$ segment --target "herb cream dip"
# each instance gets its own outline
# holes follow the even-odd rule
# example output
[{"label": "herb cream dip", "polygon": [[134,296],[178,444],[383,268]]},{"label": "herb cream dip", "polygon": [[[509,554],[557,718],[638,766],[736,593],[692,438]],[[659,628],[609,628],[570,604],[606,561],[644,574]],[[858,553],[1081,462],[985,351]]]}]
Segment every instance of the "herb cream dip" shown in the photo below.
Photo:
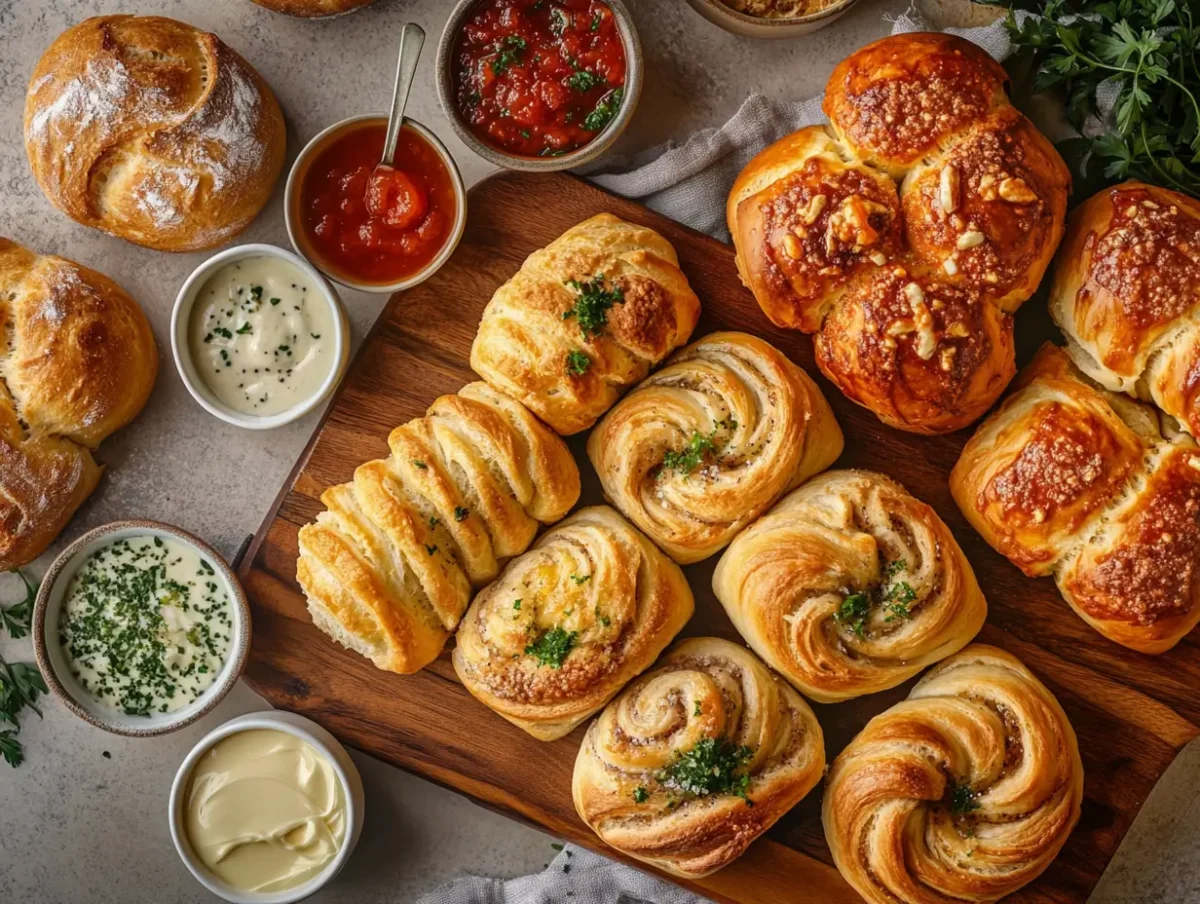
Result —
[{"label": "herb cream dip", "polygon": [[149,535],[121,538],[91,553],[75,574],[67,590],[59,618],[59,639],[71,673],[85,691],[102,704],[129,715],[176,712],[197,699],[215,682],[230,648],[232,629],[232,604],[209,562],[193,548],[168,538]]},{"label": "herb cream dip", "polygon": [[202,286],[193,304],[188,327],[189,350],[199,378],[223,404],[237,412],[264,416],[280,413],[303,403],[317,393],[336,364],[333,313],[325,297],[305,272],[284,259],[267,255],[237,260],[218,269]]}]

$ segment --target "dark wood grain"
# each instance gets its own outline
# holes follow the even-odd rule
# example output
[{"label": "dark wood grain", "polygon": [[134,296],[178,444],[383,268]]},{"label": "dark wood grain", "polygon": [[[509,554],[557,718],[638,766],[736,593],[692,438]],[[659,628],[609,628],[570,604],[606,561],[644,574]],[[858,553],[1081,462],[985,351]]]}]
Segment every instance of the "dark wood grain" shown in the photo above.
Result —
[{"label": "dark wood grain", "polygon": [[[1024,902],[1081,902],[1089,894],[1156,780],[1200,725],[1200,657],[1190,637],[1162,657],[1142,656],[1103,639],[1073,614],[1049,580],[1028,579],[975,535],[951,500],[947,477],[969,432],[928,439],[893,431],[845,399],[816,373],[810,338],[771,327],[736,276],[730,247],[570,177],[505,174],[486,181],[471,191],[468,229],[453,259],[431,281],[393,299],[367,339],[329,412],[262,527],[241,572],[253,606],[254,639],[246,677],[252,686],[276,705],[313,718],[355,746],[587,847],[604,848],[573,812],[570,776],[584,726],[556,743],[539,742],[475,702],[458,682],[446,654],[422,673],[406,677],[385,673],[329,640],[311,624],[295,576],[298,528],[318,514],[322,489],[350,478],[358,463],[386,454],[386,436],[394,426],[424,413],[431,400],[474,379],[466,360],[481,312],[496,287],[515,272],[526,255],[587,216],[605,211],[654,227],[670,238],[705,309],[696,336],[718,329],[742,329],[769,339],[818,378],[846,434],[846,450],[837,465],[883,470],[934,506],[955,532],[976,571],[990,606],[981,640],[1007,648],[1033,669],[1061,701],[1078,735],[1086,773],[1083,817],[1064,850],[1042,878],[1008,900]],[[809,900],[835,904],[857,900],[833,868],[820,826],[818,788],[733,865],[690,886],[718,900],[748,904],[792,899],[800,887]],[[850,703],[814,706],[825,732],[831,760],[870,717],[905,697],[911,684]],[[686,568],[698,609],[683,634],[739,638],[710,590],[714,559]],[[1053,331],[1039,296],[1016,318],[1022,364]],[[570,442],[584,473],[582,505],[600,501],[599,486],[578,437]]]}]

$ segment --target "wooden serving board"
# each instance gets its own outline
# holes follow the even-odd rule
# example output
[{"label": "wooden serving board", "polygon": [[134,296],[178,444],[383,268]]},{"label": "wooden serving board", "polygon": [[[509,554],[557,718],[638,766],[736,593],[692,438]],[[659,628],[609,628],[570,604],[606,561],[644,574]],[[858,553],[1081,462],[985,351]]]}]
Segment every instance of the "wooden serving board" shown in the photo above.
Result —
[{"label": "wooden serving board", "polygon": [[[586,724],[554,744],[539,742],[476,702],[457,681],[447,652],[424,672],[404,677],[377,670],[366,660],[334,643],[311,624],[295,575],[298,529],[320,512],[319,494],[329,485],[349,480],[357,464],[387,454],[386,438],[392,427],[424,413],[431,400],[474,379],[467,358],[481,313],[495,288],[514,273],[527,255],[591,214],[608,211],[659,230],[673,243],[704,310],[695,338],[717,329],[745,330],[770,340],[818,379],[846,434],[846,450],[836,466],[872,468],[889,474],[938,510],[967,552],[989,603],[989,616],[979,639],[1008,649],[1035,671],[1062,703],[1078,735],[1086,776],[1082,819],[1060,856],[1040,879],[1009,899],[1022,902],[1082,902],[1091,891],[1153,785],[1200,724],[1200,657],[1193,637],[1161,657],[1140,656],[1102,638],[1073,614],[1050,580],[1031,580],[984,544],[958,511],[948,491],[948,475],[970,431],[930,439],[887,428],[819,377],[808,337],[772,327],[736,275],[731,247],[567,175],[502,174],[473,188],[466,234],[451,261],[426,284],[392,299],[365,342],[324,420],[257,535],[240,572],[253,607],[254,639],[245,678],[274,705],[311,717],[351,745],[543,827],[552,834],[615,856],[588,830],[573,810],[570,787],[573,764]],[[858,900],[833,867],[819,822],[821,789],[816,789],[737,862],[690,887],[720,901],[750,904],[794,900],[839,904]],[[907,695],[912,682],[892,691],[838,705],[815,705],[831,761],[868,719]],[[682,634],[740,639],[710,589],[715,557],[686,569],[698,610]],[[1016,316],[1020,364],[1054,331],[1039,296]],[[585,434],[570,440],[584,477],[581,506],[601,501],[598,481],[584,453]]]}]

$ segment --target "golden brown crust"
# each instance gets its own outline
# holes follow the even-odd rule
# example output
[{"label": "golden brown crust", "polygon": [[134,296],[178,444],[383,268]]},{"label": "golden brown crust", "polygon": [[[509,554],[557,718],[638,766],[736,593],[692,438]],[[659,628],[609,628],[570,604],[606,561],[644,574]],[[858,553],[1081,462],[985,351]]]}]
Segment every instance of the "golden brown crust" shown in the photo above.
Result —
[{"label": "golden brown crust", "polygon": [[[587,449],[609,501],[677,561],[684,564],[704,559],[718,551],[785,492],[832,463],[841,452],[844,438],[823,395],[803,371],[767,342],[744,333],[718,331],[680,351],[616,405],[590,435]],[[664,463],[696,447],[697,454],[674,468]]]},{"label": "golden brown crust", "polygon": [[872,720],[834,761],[827,778],[823,804],[824,833],[839,872],[869,904],[958,904],[963,901],[994,902],[1036,878],[1057,855],[1079,818],[1083,787],[1083,771],[1074,732],[1056,699],[1014,656],[990,646],[972,645],[933,668],[903,701]]},{"label": "golden brown crust", "polygon": [[[895,35],[864,48],[838,66],[828,84],[824,103],[833,126],[805,128],[774,143],[750,161],[736,180],[725,210],[741,277],[772,322],[816,334],[819,367],[848,396],[894,426],[914,432],[943,434],[972,422],[993,404],[1016,369],[1008,316],[1035,291],[1062,235],[1070,177],[1054,147],[1006,100],[1003,70],[973,43],[944,34]],[[950,344],[920,328],[899,334],[920,337],[921,355],[910,355],[892,331],[923,318],[959,330]],[[941,297],[922,315],[895,292],[909,283]]]},{"label": "golden brown crust", "polygon": [[1179,641],[1200,619],[1200,454],[1193,446],[1172,444],[1162,437],[1153,414],[1140,405],[1088,383],[1062,350],[1046,345],[1021,377],[1021,387],[976,431],[951,474],[951,490],[958,505],[987,542],[1032,576],[1054,574],[1064,597],[1081,616],[1106,637],[1141,652],[1161,653]]},{"label": "golden brown crust", "polygon": [[[693,595],[680,569],[620,515],[605,505],[581,510],[543,535],[531,550],[510,562],[498,579],[477,595],[458,629],[452,663],[464,685],[476,698],[538,739],[550,741],[564,736],[606,704],[629,680],[649,667],[693,613]],[[560,663],[543,661],[529,648],[550,632],[571,638],[570,648]]]},{"label": "golden brown crust", "polygon": [[392,456],[359,466],[352,482],[328,488],[321,496],[327,510],[300,530],[297,576],[316,626],[388,671],[415,672],[435,659],[467,607],[473,589],[494,579],[506,558],[523,552],[533,540],[539,524],[560,519],[579,498],[579,474],[566,444],[520,404],[478,381],[433,402],[427,415],[396,428],[388,438]]},{"label": "golden brown crust", "polygon": [[309,18],[333,16],[354,11],[376,1],[374,0],[253,0],[256,4],[273,11],[293,16]]},{"label": "golden brown crust", "polygon": [[[699,317],[700,304],[680,269],[673,246],[656,231],[629,223],[609,214],[598,214],[568,230],[548,246],[531,254],[516,274],[496,291],[484,312],[471,352],[471,367],[492,385],[523,403],[559,433],[566,436],[588,428],[633,384],[689,337]],[[586,329],[572,312],[580,296],[579,285],[595,281],[621,297],[604,311],[606,322],[598,330]],[[571,354],[586,356],[586,365],[571,362]]]},{"label": "golden brown crust", "polygon": [[[679,877],[698,878],[729,864],[819,782],[825,763],[823,737],[815,716],[800,696],[745,648],[717,638],[692,638],[676,644],[653,671],[633,681],[588,729],[575,764],[572,787],[576,811],[601,839],[620,851]],[[749,776],[743,793],[753,806],[734,794],[695,795],[678,789],[664,771],[699,744],[716,742],[750,750],[738,773]]]},{"label": "golden brown crust", "polygon": [[118,286],[104,275],[57,256],[38,255],[0,236],[0,347],[7,349],[0,366],[0,567],[9,568],[27,563],[45,550],[95,487],[100,472],[89,451],[135,417],[147,401],[156,376],[158,361],[153,334],[141,308]]},{"label": "golden brown crust", "polygon": [[934,511],[884,475],[863,471],[831,471],[809,480],[737,536],[723,555],[713,576],[713,589],[738,631],[755,651],[806,696],[819,702],[835,702],[891,688],[969,643],[983,624],[987,607],[970,566],[951,533]]},{"label": "golden brown crust", "polygon": [[30,82],[25,107],[25,144],[34,175],[51,202],[74,220],[144,246],[166,251],[186,251],[214,247],[244,229],[269,199],[283,163],[286,139],[282,114],[269,86],[245,60],[214,36],[172,19],[117,15],[88,19],[60,35],[38,62]]}]

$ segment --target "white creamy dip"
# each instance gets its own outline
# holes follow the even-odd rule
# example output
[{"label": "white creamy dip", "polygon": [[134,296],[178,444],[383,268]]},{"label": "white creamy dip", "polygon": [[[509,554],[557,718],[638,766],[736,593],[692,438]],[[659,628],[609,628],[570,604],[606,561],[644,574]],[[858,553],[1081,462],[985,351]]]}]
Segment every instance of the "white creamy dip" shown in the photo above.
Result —
[{"label": "white creamy dip", "polygon": [[188,331],[189,349],[198,374],[215,396],[228,407],[243,414],[273,415],[294,407],[315,395],[335,365],[333,314],[324,296],[306,273],[287,261],[269,255],[233,261],[216,271],[202,286],[193,304]]},{"label": "white creamy dip", "polygon": [[72,674],[87,693],[107,706],[130,715],[176,712],[191,703],[214,683],[223,666],[232,638],[232,605],[211,564],[192,547],[157,535],[120,538],[90,554],[71,580],[59,617],[58,636]]}]

